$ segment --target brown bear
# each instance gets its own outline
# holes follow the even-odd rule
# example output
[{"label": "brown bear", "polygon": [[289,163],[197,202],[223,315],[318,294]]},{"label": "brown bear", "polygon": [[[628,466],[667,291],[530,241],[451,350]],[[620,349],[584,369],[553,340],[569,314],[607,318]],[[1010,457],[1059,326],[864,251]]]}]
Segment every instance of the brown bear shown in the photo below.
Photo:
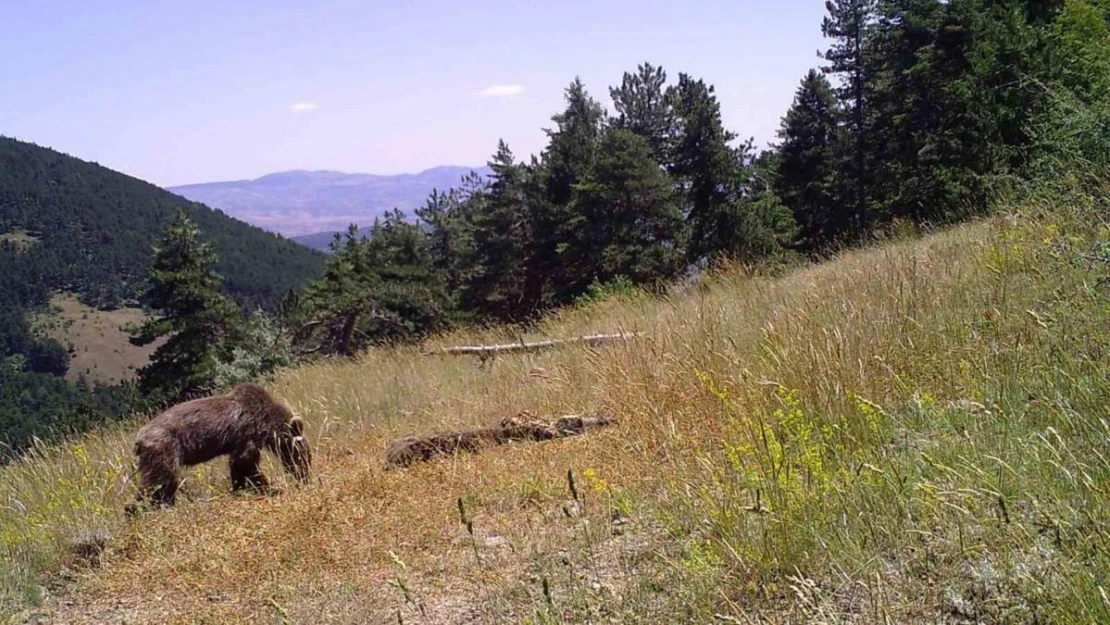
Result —
[{"label": "brown bear", "polygon": [[[268,480],[259,471],[262,449],[267,449],[279,457],[285,470],[303,484],[308,481],[311,458],[310,448],[304,436],[304,422],[284,404],[274,400],[266,390],[256,384],[241,384],[224,394],[187,401],[173,406],[158,415],[139,430],[134,446],[140,480],[138,499],[140,503],[148,499],[158,506],[173,506],[182,469],[225,455],[229,456],[230,481],[234,492],[250,487],[265,493],[270,491]],[[128,506],[128,513],[136,512],[137,506]]]}]

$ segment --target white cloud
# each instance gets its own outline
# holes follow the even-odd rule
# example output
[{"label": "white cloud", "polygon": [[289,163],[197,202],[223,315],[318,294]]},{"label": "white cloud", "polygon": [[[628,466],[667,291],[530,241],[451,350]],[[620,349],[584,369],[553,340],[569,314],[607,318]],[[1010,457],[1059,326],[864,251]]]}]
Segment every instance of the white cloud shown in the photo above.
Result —
[{"label": "white cloud", "polygon": [[492,97],[510,97],[518,95],[524,92],[525,88],[520,85],[494,85],[482,90],[478,95],[485,98]]},{"label": "white cloud", "polygon": [[766,88],[760,85],[750,87],[749,91],[751,95],[763,95],[767,92]]},{"label": "white cloud", "polygon": [[302,113],[314,111],[318,108],[317,104],[313,102],[299,102],[294,104],[289,107],[291,112],[296,113]]}]

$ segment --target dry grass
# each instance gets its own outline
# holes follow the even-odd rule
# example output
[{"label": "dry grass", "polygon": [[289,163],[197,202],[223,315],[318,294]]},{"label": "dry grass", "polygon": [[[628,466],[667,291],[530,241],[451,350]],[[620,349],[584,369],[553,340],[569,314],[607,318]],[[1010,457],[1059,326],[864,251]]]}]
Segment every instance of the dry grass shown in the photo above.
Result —
[{"label": "dry grass", "polygon": [[0,233],[0,244],[11,244],[17,252],[23,252],[39,242],[39,238],[30,234],[20,228],[16,228],[8,232]]},{"label": "dry grass", "polygon": [[[640,330],[646,338],[626,344],[504,358],[483,370],[470,358],[421,356],[419,348],[371,351],[354,363],[323,363],[287,372],[272,387],[309,421],[316,460],[314,485],[272,498],[231,497],[222,465],[191,472],[183,504],[125,525],[118,512],[131,493],[122,480],[132,430],[114,431],[37,453],[0,473],[1,593],[10,609],[37,595],[44,614],[64,623],[829,622],[1106,622],[1110,617],[1105,580],[1110,576],[1107,437],[1106,298],[1090,290],[1087,270],[1055,264],[1042,240],[1051,213],[1039,219],[989,221],[844,257],[772,280],[727,272],[665,300],[630,296],[552,317],[537,336]],[[541,414],[607,411],[621,423],[581,437],[500,447],[387,472],[383,464],[384,441],[402,435],[481,424],[523,410]],[[111,535],[99,567],[62,566],[67,544],[89,530]],[[435,346],[514,339],[500,332],[465,332],[438,340]],[[61,569],[67,584],[36,588]]]},{"label": "dry grass", "polygon": [[164,340],[159,340],[150,345],[139,347],[130,344],[128,334],[122,328],[130,324],[140,325],[145,319],[144,311],[134,308],[121,308],[110,311],[101,311],[82,304],[75,296],[68,294],[55,294],[50,301],[50,314],[37,316],[34,320],[35,325],[64,346],[72,346],[70,366],[65,378],[75,382],[82,374],[91,384],[97,381],[110,384],[130,379],[136,375],[136,370],[147,364],[151,355]]}]

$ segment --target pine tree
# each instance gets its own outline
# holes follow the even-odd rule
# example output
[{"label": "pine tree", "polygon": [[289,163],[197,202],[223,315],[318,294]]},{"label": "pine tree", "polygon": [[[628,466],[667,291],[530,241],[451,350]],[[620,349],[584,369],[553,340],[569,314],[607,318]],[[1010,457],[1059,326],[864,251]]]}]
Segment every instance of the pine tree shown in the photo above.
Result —
[{"label": "pine tree", "polygon": [[368,235],[359,237],[357,228],[353,223],[344,237],[336,235],[324,277],[306,286],[301,304],[302,326],[293,339],[302,352],[350,357],[370,345],[394,341],[410,341],[444,328],[449,323],[451,302],[448,296],[444,275],[435,267],[432,248],[428,235],[419,225],[406,221],[403,214],[396,209],[375,221]]},{"label": "pine tree", "polygon": [[843,213],[844,205],[839,203],[834,192],[835,154],[839,111],[830,84],[822,74],[811,69],[798,88],[793,102],[782,121],[778,136],[781,140],[775,188],[782,202],[792,213],[807,247],[813,248],[842,234],[837,229],[849,221]]},{"label": "pine tree", "polygon": [[1043,105],[1043,112],[1027,127],[1036,128],[1035,140],[1037,157],[1034,161],[1040,171],[1056,177],[1062,163],[1069,163],[1078,157],[1103,166],[1110,164],[1110,152],[1105,147],[1110,144],[1110,77],[1110,3],[1106,0],[1066,0],[1054,11],[1055,19],[1046,33],[1045,68],[1041,73],[1054,88],[1054,96]]},{"label": "pine tree", "polygon": [[605,114],[600,104],[590,96],[580,78],[576,78],[565,91],[566,109],[551,118],[557,124],[554,130],[545,130],[549,138],[549,144],[544,153],[544,160],[547,167],[546,190],[553,204],[561,206],[568,205],[572,199],[574,186],[589,174],[597,156],[598,146],[605,120]]},{"label": "pine tree", "polygon": [[944,86],[935,82],[935,64],[930,61],[934,54],[941,4],[936,0],[892,0],[880,6],[871,29],[870,57],[873,69],[868,102],[871,111],[882,123],[876,124],[873,131],[874,155],[871,193],[873,221],[919,217],[916,204],[926,200],[935,209],[944,209],[933,204],[937,198],[921,194],[926,184],[921,176],[930,174],[919,167],[924,142],[933,140],[929,135],[937,131],[933,106],[941,100]]},{"label": "pine tree", "polygon": [[868,140],[867,91],[869,76],[867,50],[869,29],[874,18],[875,0],[826,0],[826,9],[828,14],[823,20],[821,28],[824,36],[833,40],[831,47],[825,52],[824,58],[830,63],[825,72],[843,75],[845,80],[836,93],[847,120],[846,129],[842,144],[842,158],[844,173],[839,177],[850,188],[855,208],[850,223],[839,229],[860,232],[867,222]]},{"label": "pine tree", "polygon": [[218,365],[228,361],[237,338],[238,312],[232,301],[221,292],[222,279],[215,270],[217,259],[210,245],[200,240],[199,230],[185,211],[180,210],[155,249],[145,299],[158,315],[146,322],[130,336],[130,343],[139,346],[148,345],[163,337],[167,340],[154,351],[150,363],[139,371],[139,385],[142,392],[158,401],[176,401],[190,395],[214,391]]},{"label": "pine tree", "polygon": [[378,287],[370,293],[370,310],[359,330],[369,343],[379,343],[398,340],[407,341],[423,337],[447,327],[451,304],[447,293],[445,276],[435,267],[434,258],[427,233],[417,224],[407,221],[399,210],[395,209],[374,222],[365,246],[366,268],[374,274],[372,281]]},{"label": "pine tree", "polygon": [[674,195],[674,184],[656,162],[649,139],[624,128],[610,127],[605,133],[597,163],[591,177],[577,188],[580,206],[585,220],[589,254],[588,275],[578,277],[577,283],[593,281],[605,283],[624,277],[636,284],[652,284],[673,278],[682,268],[685,227],[682,213]]},{"label": "pine tree", "polygon": [[671,172],[677,183],[685,204],[684,210],[690,229],[690,239],[687,251],[688,260],[694,262],[722,252],[730,247],[733,207],[729,205],[729,184],[748,153],[749,145],[736,150],[728,145],[736,136],[724,127],[714,88],[685,74],[680,74],[678,84],[668,89],[668,95],[674,108],[678,122],[678,132],[673,155],[674,163]]},{"label": "pine tree", "polygon": [[455,298],[472,273],[470,265],[474,255],[472,207],[476,205],[476,195],[484,194],[487,184],[472,172],[464,181],[464,187],[452,189],[446,192],[433,191],[423,206],[415,210],[416,216],[426,227],[429,248],[435,269],[443,276],[448,293]]},{"label": "pine tree", "polygon": [[743,196],[735,203],[730,219],[735,234],[729,245],[723,252],[726,257],[737,260],[748,261],[764,260],[782,252],[784,248],[796,236],[797,226],[789,208],[783,205],[777,194],[769,189],[758,189]]},{"label": "pine tree", "polygon": [[344,237],[337,232],[330,246],[331,252],[323,276],[305,287],[298,316],[304,322],[294,335],[294,342],[302,352],[330,355],[351,356],[365,343],[359,330],[360,320],[367,314],[374,314],[372,296],[380,286],[379,277],[370,261],[366,237],[359,237],[357,225],[351,223]]},{"label": "pine tree", "polygon": [[489,166],[494,173],[480,210],[474,216],[474,272],[464,289],[463,298],[464,305],[496,320],[507,321],[529,313],[525,297],[527,274],[527,263],[531,255],[532,238],[531,221],[525,196],[527,173],[524,167],[516,162],[507,144],[501,141]]},{"label": "pine tree", "polygon": [[[732,234],[723,243],[716,255],[743,262],[764,260],[781,253],[784,247],[791,244],[797,235],[797,227],[791,212],[780,200],[774,190],[777,178],[778,152],[767,150],[754,157],[746,157],[734,171],[728,183],[727,192],[729,200],[719,218],[722,229]],[[746,155],[752,152],[752,143],[749,139],[737,152]]]},{"label": "pine tree", "polygon": [[579,209],[575,204],[575,188],[590,177],[597,158],[600,140],[606,119],[603,107],[587,93],[582,81],[576,78],[565,91],[566,109],[552,118],[557,128],[544,131],[549,135],[549,143],[535,171],[538,185],[528,195],[535,200],[530,206],[532,231],[535,235],[528,274],[541,283],[529,286],[530,302],[535,298],[547,304],[561,304],[569,301],[586,287],[579,278],[589,273],[582,268],[588,262],[583,220]]},{"label": "pine tree", "polygon": [[1001,139],[1008,113],[999,114],[996,98],[1007,98],[1007,87],[993,88],[998,73],[1010,71],[996,54],[1013,42],[991,42],[995,18],[975,0],[946,3],[936,0],[892,0],[881,4],[873,34],[874,84],[870,93],[872,113],[884,123],[875,127],[876,155],[873,200],[875,212],[886,218],[901,218],[921,222],[948,222],[987,209],[986,177],[1005,171],[1009,149]]},{"label": "pine tree", "polygon": [[1105,53],[1110,47],[1110,3],[1105,0],[1069,0],[1062,3],[1051,30],[1052,39],[1055,45],[1050,49],[1059,81],[1083,103],[1102,102],[1110,92],[1110,57]]},{"label": "pine tree", "polygon": [[626,129],[644,138],[649,142],[654,160],[661,165],[669,165],[676,131],[675,113],[672,100],[667,97],[666,82],[667,76],[663,68],[644,63],[638,66],[636,73],[625,73],[620,87],[609,89],[617,115],[613,122],[616,127]]}]

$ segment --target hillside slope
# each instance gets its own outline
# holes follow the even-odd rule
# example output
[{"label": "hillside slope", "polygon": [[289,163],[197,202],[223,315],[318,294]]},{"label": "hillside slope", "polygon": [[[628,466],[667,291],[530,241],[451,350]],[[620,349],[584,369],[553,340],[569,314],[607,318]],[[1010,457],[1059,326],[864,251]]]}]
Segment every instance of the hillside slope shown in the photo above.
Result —
[{"label": "hillside slope", "polygon": [[[320,236],[306,239],[307,244],[322,250],[331,241],[330,232],[345,231],[352,222],[364,227],[370,226],[375,218],[394,208],[409,212],[422,205],[434,189],[445,190],[459,185],[461,178],[473,170],[465,167],[442,166],[413,174],[391,175],[353,174],[330,171],[292,171],[275,173],[252,180],[218,182],[169,187],[170,191],[221,209],[239,219],[290,237],[315,234],[323,236],[323,247],[315,243]],[[487,168],[477,168],[478,173],[488,173]]]},{"label": "hillside slope", "polygon": [[[10,138],[0,137],[0,234],[13,233],[32,238],[35,244],[23,243],[21,266],[36,271],[49,288],[73,290],[85,294],[92,304],[134,296],[144,279],[154,244],[179,206],[186,208],[207,239],[212,241],[220,258],[219,271],[225,276],[228,291],[243,303],[273,304],[289,290],[322,273],[323,257],[285,239],[239,221],[206,206],[183,199],[156,186],[59,152]],[[11,259],[5,254],[0,263]]]},{"label": "hillside slope", "polygon": [[[36,589],[40,574],[67,566],[66,586],[32,613],[54,623],[314,622],[327,623],[842,622],[1108,622],[1110,607],[1099,593],[1110,573],[1110,539],[1098,521],[1109,517],[1106,407],[1110,402],[1108,302],[1086,265],[1073,264],[1054,247],[1058,241],[1089,242],[1095,220],[1027,204],[1009,216],[860,252],[772,279],[729,272],[662,299],[637,296],[605,301],[546,320],[535,334],[555,337],[624,329],[644,332],[642,340],[597,350],[572,349],[504,358],[484,367],[467,358],[423,355],[418,348],[371,350],[356,362],[318,364],[285,373],[272,387],[309,421],[316,459],[312,486],[272,498],[230,497],[220,462],[191,473],[182,505],[126,523],[119,512],[132,493],[125,484],[133,426],[44,451],[0,472],[0,500],[21,502],[0,508],[0,592],[10,610]],[[383,444],[392,437],[480,423],[526,410],[545,415],[602,409],[620,418],[620,426],[565,440],[513,445],[390,471],[383,469]],[[77,566],[71,545],[104,540],[98,566]],[[433,345],[504,341],[513,337],[492,331],[445,336]]]}]

